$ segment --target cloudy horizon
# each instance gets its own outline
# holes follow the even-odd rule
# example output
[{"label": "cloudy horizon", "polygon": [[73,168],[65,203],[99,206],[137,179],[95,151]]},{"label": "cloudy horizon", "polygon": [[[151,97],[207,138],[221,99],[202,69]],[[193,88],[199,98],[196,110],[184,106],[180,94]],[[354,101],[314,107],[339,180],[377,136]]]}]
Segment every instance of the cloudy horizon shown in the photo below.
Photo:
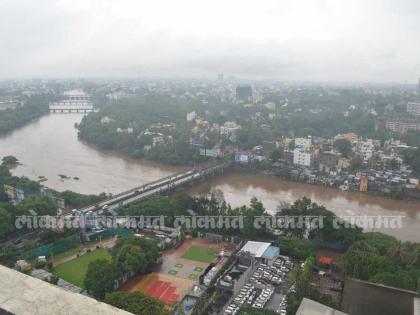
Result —
[{"label": "cloudy horizon", "polygon": [[420,73],[420,2],[413,0],[354,1],[314,0],[257,1],[253,0],[232,1],[210,0],[194,1],[190,0],[120,1],[81,0],[59,1],[0,0],[0,79],[39,77],[140,77],[153,76],[176,77],[214,77],[219,73],[246,78],[321,81],[351,81],[417,83]]}]

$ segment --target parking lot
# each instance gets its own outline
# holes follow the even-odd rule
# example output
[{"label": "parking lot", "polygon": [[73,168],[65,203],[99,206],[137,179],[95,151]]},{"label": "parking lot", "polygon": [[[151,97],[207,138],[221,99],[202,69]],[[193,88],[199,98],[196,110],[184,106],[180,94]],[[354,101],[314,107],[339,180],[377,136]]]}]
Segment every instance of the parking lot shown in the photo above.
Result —
[{"label": "parking lot", "polygon": [[288,274],[293,267],[293,264],[289,258],[284,256],[280,256],[273,261],[271,266],[261,263],[257,265],[255,269],[250,275],[245,284],[233,298],[225,309],[224,314],[232,315],[236,314],[241,307],[252,307],[258,309],[262,309],[264,308],[273,310],[281,314],[286,314],[286,302],[285,298],[288,291],[294,288],[289,288],[287,281]]}]

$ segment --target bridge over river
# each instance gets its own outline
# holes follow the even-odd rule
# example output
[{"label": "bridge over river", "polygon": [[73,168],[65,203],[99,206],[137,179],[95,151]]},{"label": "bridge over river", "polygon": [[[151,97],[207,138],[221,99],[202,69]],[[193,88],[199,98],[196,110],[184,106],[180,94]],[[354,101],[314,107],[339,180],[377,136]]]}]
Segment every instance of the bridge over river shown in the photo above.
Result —
[{"label": "bridge over river", "polygon": [[220,163],[212,164],[193,169],[183,172],[171,175],[115,195],[108,199],[98,203],[77,210],[85,214],[90,212],[100,214],[106,210],[114,214],[116,210],[129,204],[143,200],[152,196],[161,194],[175,189],[184,185],[190,184],[196,181],[224,173],[232,164],[232,162],[222,162]]}]

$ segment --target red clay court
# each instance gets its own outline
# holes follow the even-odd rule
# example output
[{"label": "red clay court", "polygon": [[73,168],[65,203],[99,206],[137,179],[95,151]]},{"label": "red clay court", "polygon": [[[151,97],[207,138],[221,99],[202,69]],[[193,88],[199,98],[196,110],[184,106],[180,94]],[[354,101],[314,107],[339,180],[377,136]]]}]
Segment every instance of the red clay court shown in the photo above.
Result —
[{"label": "red clay court", "polygon": [[171,286],[171,283],[165,281],[161,281],[157,280],[145,293],[145,294],[151,297],[157,298],[159,299],[166,304],[172,304],[176,302],[180,299],[179,295],[174,292],[176,292],[176,288]]}]

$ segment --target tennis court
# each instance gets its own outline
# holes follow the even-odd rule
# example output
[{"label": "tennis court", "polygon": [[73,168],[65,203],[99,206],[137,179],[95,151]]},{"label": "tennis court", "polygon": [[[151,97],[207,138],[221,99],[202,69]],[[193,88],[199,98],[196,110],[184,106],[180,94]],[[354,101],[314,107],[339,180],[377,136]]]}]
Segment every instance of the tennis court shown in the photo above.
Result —
[{"label": "tennis court", "polygon": [[156,298],[168,305],[170,305],[180,300],[188,290],[195,282],[195,281],[180,278],[175,276],[167,275],[159,273],[152,273],[145,276],[135,278],[124,284],[121,290],[129,292],[136,291],[140,291],[144,293],[149,296]]}]

